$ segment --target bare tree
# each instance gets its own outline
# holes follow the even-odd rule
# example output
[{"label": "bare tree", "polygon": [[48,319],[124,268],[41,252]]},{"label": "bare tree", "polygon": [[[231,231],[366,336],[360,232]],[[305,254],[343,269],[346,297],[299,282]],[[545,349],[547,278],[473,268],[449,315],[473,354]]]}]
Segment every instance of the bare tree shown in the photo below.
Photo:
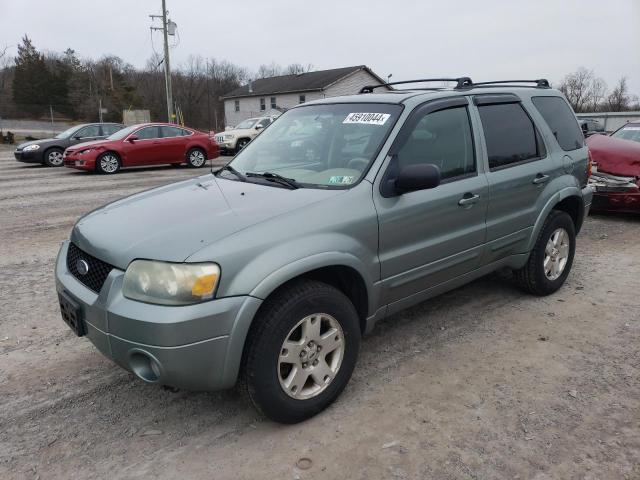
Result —
[{"label": "bare tree", "polygon": [[621,77],[615,87],[607,97],[607,106],[610,111],[617,112],[628,110],[632,100],[630,97],[628,90],[626,77]]},{"label": "bare tree", "polygon": [[590,94],[595,77],[594,72],[581,66],[576,72],[568,74],[561,82],[559,89],[565,96],[573,108],[575,112],[584,112],[590,103]]}]

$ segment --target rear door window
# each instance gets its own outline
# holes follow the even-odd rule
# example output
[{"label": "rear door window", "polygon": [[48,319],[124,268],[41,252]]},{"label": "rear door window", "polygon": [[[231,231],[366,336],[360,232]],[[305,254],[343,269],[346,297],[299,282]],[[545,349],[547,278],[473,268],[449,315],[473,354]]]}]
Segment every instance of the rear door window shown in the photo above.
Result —
[{"label": "rear door window", "polygon": [[184,136],[185,134],[183,129],[177,127],[163,126],[161,127],[160,127],[162,135],[162,137],[166,138],[169,137],[177,137]]},{"label": "rear door window", "polygon": [[490,169],[492,170],[535,159],[540,158],[546,155],[542,141],[539,136],[532,121],[520,103],[500,103],[478,106],[484,132]]},{"label": "rear door window", "polygon": [[[540,96],[531,98],[533,103],[542,116],[554,135],[562,149],[566,151],[575,150],[584,147],[584,136],[579,126],[575,116],[566,101],[560,97],[549,97]],[[589,120],[588,131],[595,131],[596,125]]]}]

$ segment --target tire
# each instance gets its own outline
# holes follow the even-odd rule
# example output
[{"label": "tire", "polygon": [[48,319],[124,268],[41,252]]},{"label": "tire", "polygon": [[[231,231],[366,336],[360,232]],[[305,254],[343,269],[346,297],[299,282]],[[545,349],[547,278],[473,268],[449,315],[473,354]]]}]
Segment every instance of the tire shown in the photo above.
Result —
[{"label": "tire", "polygon": [[528,293],[539,296],[544,296],[555,292],[563,285],[571,269],[575,253],[576,238],[575,227],[572,219],[566,212],[554,210],[548,216],[525,266],[519,270],[515,271],[514,275],[518,286]]},{"label": "tire", "polygon": [[250,139],[246,138],[242,138],[237,141],[235,151],[236,154],[242,150],[250,141]]},{"label": "tire", "polygon": [[102,174],[115,174],[120,170],[121,166],[121,161],[119,157],[116,153],[112,152],[105,152],[99,156],[96,160],[96,171]]},{"label": "tire", "polygon": [[320,412],[334,401],[346,386],[351,376],[357,360],[361,334],[358,316],[353,304],[343,293],[331,286],[318,281],[304,280],[283,288],[272,295],[264,304],[254,322],[247,338],[243,355],[240,386],[246,395],[259,412],[274,421],[288,424],[300,422]]},{"label": "tire", "polygon": [[207,160],[207,156],[205,151],[200,148],[192,148],[187,152],[186,159],[188,166],[195,168],[199,168],[205,165]]},{"label": "tire", "polygon": [[53,147],[46,150],[43,156],[43,161],[44,165],[51,167],[59,167],[63,165],[63,150],[57,147]]}]

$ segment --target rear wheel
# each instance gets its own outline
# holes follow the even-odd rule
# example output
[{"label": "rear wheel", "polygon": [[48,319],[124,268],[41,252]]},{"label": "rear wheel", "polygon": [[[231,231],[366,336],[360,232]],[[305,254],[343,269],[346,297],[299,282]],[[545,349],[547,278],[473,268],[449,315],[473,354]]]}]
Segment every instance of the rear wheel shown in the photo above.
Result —
[{"label": "rear wheel", "polygon": [[197,148],[191,148],[187,153],[187,162],[190,167],[197,168],[201,167],[205,164],[206,160],[206,155],[203,149]]},{"label": "rear wheel", "polygon": [[99,173],[106,174],[114,174],[118,172],[121,167],[121,163],[119,157],[115,153],[111,152],[105,152],[98,157],[96,161],[96,169]]},{"label": "rear wheel", "polygon": [[55,147],[56,148],[51,148],[47,150],[44,154],[44,164],[50,167],[58,167],[63,165],[63,150],[59,148]]},{"label": "rear wheel", "polygon": [[546,220],[528,260],[526,265],[521,269],[515,272],[515,278],[520,287],[526,291],[535,295],[544,296],[555,292],[563,285],[571,269],[575,251],[576,240],[575,228],[572,218],[564,211],[553,210]]},{"label": "rear wheel", "polygon": [[319,413],[336,399],[348,383],[356,363],[360,341],[360,329],[358,316],[352,303],[343,293],[331,286],[320,282],[305,280],[281,289],[268,299],[254,323],[248,337],[243,357],[242,386],[254,406],[272,420],[285,423],[296,423]]}]

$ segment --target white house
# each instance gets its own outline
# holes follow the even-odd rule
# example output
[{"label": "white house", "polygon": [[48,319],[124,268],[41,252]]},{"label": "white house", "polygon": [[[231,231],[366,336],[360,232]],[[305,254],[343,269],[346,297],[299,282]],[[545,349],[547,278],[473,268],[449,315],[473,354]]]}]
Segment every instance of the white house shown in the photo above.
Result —
[{"label": "white house", "polygon": [[362,87],[369,85],[378,85],[386,82],[365,65],[334,69],[257,79],[222,96],[225,104],[225,125],[233,126],[248,118],[267,115],[279,114],[296,105],[310,101],[325,98],[358,93]]}]

